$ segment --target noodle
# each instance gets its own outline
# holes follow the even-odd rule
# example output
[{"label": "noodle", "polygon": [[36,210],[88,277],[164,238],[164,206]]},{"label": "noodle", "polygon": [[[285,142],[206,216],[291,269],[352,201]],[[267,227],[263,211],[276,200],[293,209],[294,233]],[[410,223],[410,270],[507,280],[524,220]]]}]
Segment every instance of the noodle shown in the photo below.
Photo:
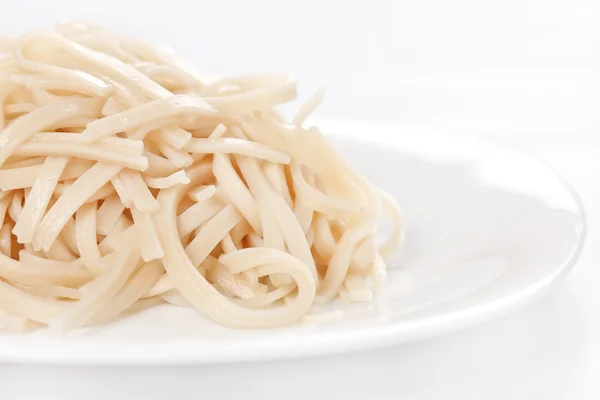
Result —
[{"label": "noodle", "polygon": [[[296,83],[287,76],[262,74],[218,78],[195,70],[172,53],[115,34],[97,26],[74,21],[50,30],[28,33],[16,39],[2,39],[0,65],[0,223],[0,328],[25,332],[45,326],[60,331],[101,324],[163,302],[196,309],[218,323],[232,327],[265,328],[307,319],[313,305],[333,301],[370,301],[385,272],[383,259],[394,255],[402,239],[401,217],[396,202],[357,174],[331,148],[316,128],[305,129],[302,124],[324,99],[324,89],[318,90],[300,109],[289,124],[274,108],[296,97]],[[390,234],[382,243],[373,236],[382,216],[392,224]]]}]

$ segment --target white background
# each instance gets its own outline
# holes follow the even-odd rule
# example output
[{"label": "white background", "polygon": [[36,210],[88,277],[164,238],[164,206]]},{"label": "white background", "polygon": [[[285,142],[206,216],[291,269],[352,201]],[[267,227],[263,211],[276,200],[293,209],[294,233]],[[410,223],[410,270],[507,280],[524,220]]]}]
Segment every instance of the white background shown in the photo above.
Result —
[{"label": "white background", "polygon": [[220,0],[116,1],[4,1],[0,11],[0,31],[10,35],[65,19],[82,18],[105,24],[119,31],[170,45],[206,69],[220,73],[259,71],[291,72],[300,79],[302,97],[323,84],[330,90],[319,116],[395,122],[446,131],[499,138],[531,150],[564,174],[584,198],[590,225],[587,247],[572,274],[545,298],[521,311],[481,327],[440,338],[369,353],[299,361],[229,366],[132,369],[124,368],[78,369],[0,365],[0,399],[108,399],[253,398],[318,399],[338,396],[349,399],[600,399],[600,230],[600,160],[596,155],[600,149],[600,3],[593,0],[516,0],[332,1]]}]

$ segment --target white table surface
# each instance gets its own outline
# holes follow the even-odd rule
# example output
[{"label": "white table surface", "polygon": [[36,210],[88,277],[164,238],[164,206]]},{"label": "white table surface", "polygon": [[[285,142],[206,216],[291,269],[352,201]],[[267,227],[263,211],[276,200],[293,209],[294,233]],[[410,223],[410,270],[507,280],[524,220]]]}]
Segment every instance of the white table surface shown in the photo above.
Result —
[{"label": "white table surface", "polygon": [[481,326],[447,336],[367,353],[294,361],[200,367],[138,368],[65,368],[19,365],[0,365],[0,398],[13,400],[32,399],[166,399],[195,398],[327,399],[334,395],[349,399],[600,399],[600,228],[600,157],[600,28],[596,20],[600,10],[598,1],[510,0],[501,2],[468,0],[384,1],[342,1],[308,0],[292,2],[270,0],[182,1],[63,1],[43,2],[24,0],[1,5],[0,29],[5,35],[71,18],[90,19],[131,34],[172,45],[206,69],[224,73],[255,71],[290,71],[301,80],[301,96],[308,96],[318,85],[326,85],[330,93],[318,116],[397,122],[401,124],[502,139],[536,153],[571,181],[586,205],[589,224],[588,244],[572,274],[547,296],[523,310]]}]

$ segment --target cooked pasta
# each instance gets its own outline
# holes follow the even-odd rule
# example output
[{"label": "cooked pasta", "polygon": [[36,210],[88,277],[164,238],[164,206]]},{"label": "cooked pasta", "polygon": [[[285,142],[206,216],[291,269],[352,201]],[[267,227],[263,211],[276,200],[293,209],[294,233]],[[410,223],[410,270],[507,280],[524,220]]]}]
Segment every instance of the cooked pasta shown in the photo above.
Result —
[{"label": "cooked pasta", "polygon": [[[0,328],[26,331],[46,326],[59,332],[104,323],[141,309],[163,303],[192,307],[218,323],[239,328],[268,328],[296,321],[310,315],[313,305],[337,301],[370,301],[385,272],[384,260],[398,249],[401,236],[400,212],[394,200],[374,187],[339,157],[315,127],[303,128],[304,121],[322,100],[325,91],[319,90],[288,123],[274,108],[296,97],[296,83],[286,76],[265,74],[219,77],[198,72],[167,50],[119,36],[92,24],[72,22],[12,39],[0,39],[0,241]],[[384,241],[374,239],[380,219],[387,217],[394,229]]]}]

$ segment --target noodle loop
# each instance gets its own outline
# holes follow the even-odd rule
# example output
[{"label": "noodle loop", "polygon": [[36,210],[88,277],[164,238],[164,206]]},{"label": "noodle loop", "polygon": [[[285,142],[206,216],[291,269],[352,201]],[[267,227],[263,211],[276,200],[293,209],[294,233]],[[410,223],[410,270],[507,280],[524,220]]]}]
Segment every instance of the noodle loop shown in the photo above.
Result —
[{"label": "noodle loop", "polygon": [[[383,257],[391,257],[401,244],[402,228],[398,206],[391,197],[374,188],[336,154],[316,128],[304,129],[303,123],[324,98],[322,88],[299,110],[290,124],[274,108],[296,97],[296,83],[285,75],[267,74],[219,77],[198,72],[169,51],[153,47],[80,21],[2,41],[0,65],[0,166],[0,328],[26,331],[46,326],[59,332],[104,323],[126,314],[165,302],[182,307],[193,307],[221,325],[243,328],[266,328],[302,320],[314,304],[336,300],[370,301],[384,271]],[[382,244],[374,236],[382,215],[392,223],[391,233]]]}]

